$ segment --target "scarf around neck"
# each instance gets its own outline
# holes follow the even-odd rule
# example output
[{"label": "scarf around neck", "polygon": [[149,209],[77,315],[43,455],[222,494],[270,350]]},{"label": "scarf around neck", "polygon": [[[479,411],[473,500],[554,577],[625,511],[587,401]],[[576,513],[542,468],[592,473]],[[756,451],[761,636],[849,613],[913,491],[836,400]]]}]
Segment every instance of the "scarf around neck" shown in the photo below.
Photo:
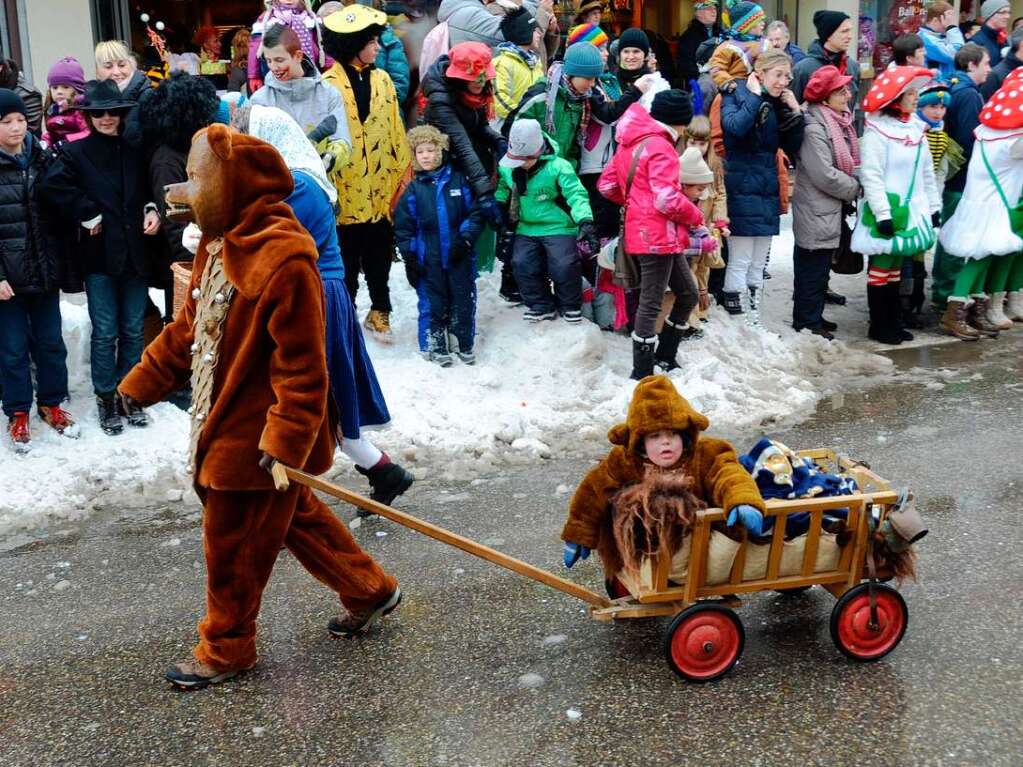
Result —
[{"label": "scarf around neck", "polygon": [[858,139],[853,124],[853,114],[849,110],[839,113],[825,105],[821,104],[818,112],[822,117],[828,130],[831,145],[837,168],[847,175],[852,176],[855,170],[860,164],[860,155]]}]

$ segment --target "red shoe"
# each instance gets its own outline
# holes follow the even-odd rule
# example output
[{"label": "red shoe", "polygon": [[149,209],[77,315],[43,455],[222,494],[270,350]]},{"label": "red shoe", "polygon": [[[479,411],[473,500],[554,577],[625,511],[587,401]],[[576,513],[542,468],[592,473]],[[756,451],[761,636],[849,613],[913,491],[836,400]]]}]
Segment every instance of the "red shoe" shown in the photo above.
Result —
[{"label": "red shoe", "polygon": [[54,406],[39,406],[38,413],[41,419],[60,434],[73,438],[78,438],[78,427],[68,412],[62,409],[58,404]]},{"label": "red shoe", "polygon": [[28,450],[30,442],[29,415],[27,412],[15,412],[13,416],[9,417],[9,422],[8,431],[11,439],[17,452],[23,452]]}]

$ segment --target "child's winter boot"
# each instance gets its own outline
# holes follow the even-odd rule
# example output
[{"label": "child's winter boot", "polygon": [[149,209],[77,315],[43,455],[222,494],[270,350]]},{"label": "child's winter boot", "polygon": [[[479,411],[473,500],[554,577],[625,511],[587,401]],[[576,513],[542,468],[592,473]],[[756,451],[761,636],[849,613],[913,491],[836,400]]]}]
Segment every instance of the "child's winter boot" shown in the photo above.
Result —
[{"label": "child's winter boot", "polygon": [[[370,499],[385,505],[391,505],[397,497],[407,491],[415,481],[414,476],[398,464],[393,463],[385,452],[375,466],[369,469],[356,466],[356,472],[366,476],[371,488]],[[361,517],[368,516],[372,513],[359,509],[356,513]]]},{"label": "child's winter boot", "polygon": [[673,324],[669,319],[665,319],[662,330],[659,335],[655,355],[655,363],[663,372],[667,373],[680,367],[677,361],[677,353],[683,330]]},{"label": "child's winter boot", "polygon": [[897,299],[894,308],[889,305],[888,296],[889,298],[888,285],[868,285],[867,290],[868,305],[870,322],[868,332],[868,338],[884,344],[893,345],[901,344],[903,339],[893,321],[897,316],[900,309]]},{"label": "child's winter boot", "polygon": [[127,420],[128,424],[135,428],[144,428],[149,425],[150,419],[145,410],[137,403],[133,400],[117,397],[118,413]]},{"label": "child's winter boot", "polygon": [[761,326],[760,317],[758,289],[753,287],[749,287],[746,296],[746,320],[748,326],[755,327]]},{"label": "child's winter boot", "polygon": [[895,283],[889,283],[886,287],[886,305],[890,314],[889,324],[893,328],[903,342],[915,340],[913,334],[906,329],[905,318],[905,312],[901,290],[901,283],[897,282]]},{"label": "child's winter boot", "polygon": [[79,435],[79,428],[68,412],[62,409],[58,404],[54,406],[39,406],[38,413],[41,419],[61,435],[71,438],[77,438]]},{"label": "child's winter boot", "polygon": [[1018,290],[1007,293],[1008,298],[1006,308],[1006,316],[1014,322],[1018,322],[1023,323],[1023,290]]},{"label": "child's winter boot", "polygon": [[1000,330],[1010,330],[1013,326],[1013,321],[1006,316],[1004,310],[1006,295],[1005,291],[998,291],[991,294],[990,303],[987,310],[986,316],[989,323]]},{"label": "child's winter boot", "polygon": [[725,310],[731,315],[739,315],[743,313],[742,303],[738,292],[733,292],[723,291],[721,293],[723,300],[722,304]]},{"label": "child's winter boot", "polygon": [[647,376],[653,375],[654,370],[655,346],[658,337],[643,338],[632,333],[633,345],[633,368],[630,376],[631,380],[640,380]]},{"label": "child's winter boot", "polygon": [[457,356],[462,363],[466,365],[475,365],[476,359],[474,351],[471,350],[465,351],[458,350]]},{"label": "child's winter boot", "polygon": [[499,294],[502,299],[513,305],[521,305],[522,299],[513,273],[509,264],[505,263],[502,268]]},{"label": "child's winter boot", "polygon": [[29,414],[26,412],[15,412],[9,419],[8,432],[16,452],[27,452],[29,448],[30,444]]},{"label": "child's winter boot", "polygon": [[945,311],[940,320],[939,326],[945,332],[961,340],[968,341],[977,341],[980,333],[967,323],[967,310],[965,302],[950,297],[947,302]]},{"label": "child's winter boot", "polygon": [[968,314],[967,321],[969,325],[979,332],[980,336],[985,336],[991,338],[997,338],[999,334],[999,329],[987,319],[987,313],[990,302],[987,296],[972,296],[972,301],[967,310]]}]

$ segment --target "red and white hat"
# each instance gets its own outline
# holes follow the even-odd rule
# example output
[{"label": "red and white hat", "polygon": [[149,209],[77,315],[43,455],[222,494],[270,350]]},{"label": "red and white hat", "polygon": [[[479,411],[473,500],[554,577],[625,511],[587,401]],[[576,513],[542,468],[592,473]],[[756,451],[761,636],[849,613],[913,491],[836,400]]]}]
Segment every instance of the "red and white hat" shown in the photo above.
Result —
[{"label": "red and white hat", "polygon": [[1005,130],[1023,127],[1023,72],[1014,69],[1005,79],[1002,85],[991,97],[981,110],[980,117],[981,124],[994,129]]},{"label": "red and white hat", "polygon": [[917,90],[930,81],[936,74],[934,70],[912,66],[897,66],[881,71],[876,77],[871,88],[863,99],[863,110],[868,113],[877,112],[897,100],[907,91],[913,89]]}]

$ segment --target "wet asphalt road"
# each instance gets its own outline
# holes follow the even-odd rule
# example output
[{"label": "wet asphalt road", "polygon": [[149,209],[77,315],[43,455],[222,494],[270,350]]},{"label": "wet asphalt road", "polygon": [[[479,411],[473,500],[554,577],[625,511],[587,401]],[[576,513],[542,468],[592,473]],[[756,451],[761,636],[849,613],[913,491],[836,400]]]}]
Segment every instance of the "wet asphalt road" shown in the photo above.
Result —
[{"label": "wet asphalt road", "polygon": [[[324,630],[334,601],[283,553],[262,605],[259,671],[205,692],[175,693],[160,681],[166,664],[186,656],[202,606],[204,574],[196,506],[103,514],[34,543],[23,537],[0,542],[0,764],[5,765],[643,765],[1023,765],[1023,662],[1020,658],[1021,440],[1023,433],[1023,332],[1010,341],[909,350],[893,354],[903,369],[969,367],[977,373],[946,385],[898,383],[825,401],[811,421],[777,436],[793,447],[831,445],[870,462],[880,474],[912,484],[932,533],[920,545],[920,582],[902,587],[910,610],[910,627],[899,649],[879,663],[857,666],[842,659],[828,636],[832,597],[818,588],[799,598],[757,594],[739,610],[747,635],[744,657],[727,679],[704,686],[683,683],[670,672],[662,656],[663,619],[608,625],[588,620],[584,604],[381,520],[366,520],[355,533],[363,545],[401,579],[407,598],[401,609],[364,640],[331,641]],[[419,483],[402,507],[536,564],[561,573],[559,533],[569,492],[584,471],[577,460],[515,468],[477,483]],[[599,589],[598,567],[590,561],[572,571],[573,578]],[[731,435],[748,448],[757,435]]]}]

